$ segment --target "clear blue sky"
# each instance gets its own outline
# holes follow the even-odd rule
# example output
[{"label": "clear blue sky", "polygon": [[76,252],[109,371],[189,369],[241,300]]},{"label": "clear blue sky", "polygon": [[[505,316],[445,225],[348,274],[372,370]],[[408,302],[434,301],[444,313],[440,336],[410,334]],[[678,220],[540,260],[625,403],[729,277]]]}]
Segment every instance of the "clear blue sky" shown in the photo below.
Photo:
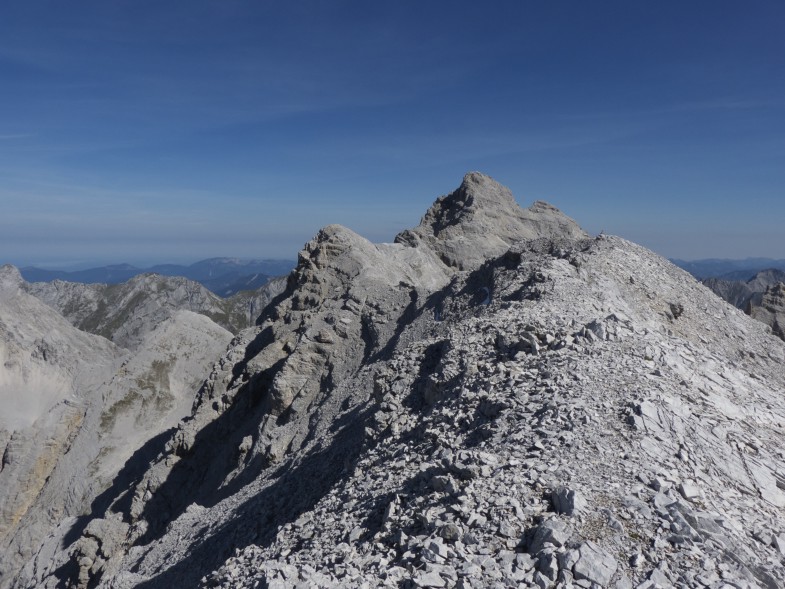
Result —
[{"label": "clear blue sky", "polygon": [[467,170],[484,171],[512,189],[522,206],[543,198],[564,210],[590,231],[620,234],[673,258],[785,256],[785,3],[780,0],[627,1],[381,2],[303,2],[119,0],[27,1],[0,3],[0,262],[47,265],[107,262],[191,261],[210,256],[292,257],[320,226],[338,221],[375,241],[390,241],[397,231],[415,225],[434,198],[455,188]]}]

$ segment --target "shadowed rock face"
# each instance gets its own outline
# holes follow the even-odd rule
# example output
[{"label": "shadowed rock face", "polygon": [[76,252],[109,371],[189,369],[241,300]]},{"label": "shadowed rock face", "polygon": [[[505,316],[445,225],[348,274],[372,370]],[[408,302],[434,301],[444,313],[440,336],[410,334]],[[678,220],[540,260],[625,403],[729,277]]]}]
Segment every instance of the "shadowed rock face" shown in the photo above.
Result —
[{"label": "shadowed rock face", "polygon": [[746,311],[750,316],[768,325],[778,337],[785,340],[785,284],[779,283],[772,286],[768,286],[757,304],[750,302]]},{"label": "shadowed rock face", "polygon": [[191,416],[135,452],[80,526],[63,524],[24,567],[17,586],[171,587],[345,586],[540,586],[577,583],[604,587],[720,583],[775,588],[784,571],[778,556],[785,501],[781,464],[785,346],[760,324],[716,298],[684,272],[645,249],[615,237],[588,238],[574,222],[543,202],[520,210],[507,190],[481,174],[471,173],[457,191],[436,201],[417,228],[402,233],[393,244],[373,244],[338,224],[324,228],[305,247],[283,293],[261,315],[258,326],[238,334],[198,392]]},{"label": "shadowed rock face", "polygon": [[712,278],[701,281],[716,294],[731,304],[743,310],[749,315],[769,326],[778,337],[785,340],[785,333],[782,328],[785,323],[785,308],[783,304],[782,293],[785,286],[785,272],[777,269],[769,269],[760,271],[746,281],[725,280]]}]

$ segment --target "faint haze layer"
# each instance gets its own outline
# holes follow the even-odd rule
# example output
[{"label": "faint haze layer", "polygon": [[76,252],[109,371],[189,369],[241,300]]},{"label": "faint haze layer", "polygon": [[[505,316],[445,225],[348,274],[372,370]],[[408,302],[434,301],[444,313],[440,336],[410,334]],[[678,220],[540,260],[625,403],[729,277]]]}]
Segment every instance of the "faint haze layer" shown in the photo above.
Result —
[{"label": "faint haze layer", "polygon": [[46,266],[117,262],[188,262],[215,256],[290,258],[319,227],[339,220],[374,241],[390,240],[400,229],[415,225],[424,206],[469,170],[481,170],[509,186],[524,206],[537,198],[552,202],[591,231],[620,234],[677,259],[785,257],[785,194],[785,4],[777,0],[668,2],[499,2],[481,7],[471,2],[376,2],[100,1],[65,2],[32,0],[0,7],[0,262]]}]

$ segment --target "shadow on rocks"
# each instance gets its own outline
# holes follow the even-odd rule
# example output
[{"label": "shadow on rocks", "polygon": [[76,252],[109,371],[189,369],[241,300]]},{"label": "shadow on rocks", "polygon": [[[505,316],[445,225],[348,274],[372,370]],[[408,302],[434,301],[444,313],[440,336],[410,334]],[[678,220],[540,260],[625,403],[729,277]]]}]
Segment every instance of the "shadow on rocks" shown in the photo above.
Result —
[{"label": "shadow on rocks", "polygon": [[[110,509],[117,512],[127,513],[130,509],[134,488],[141,480],[152,462],[164,452],[166,444],[174,433],[175,428],[170,428],[147,441],[144,445],[134,452],[114,478],[110,487],[97,496],[91,503],[90,514],[79,516],[74,524],[63,537],[62,546],[67,547],[75,543],[82,535],[88,524],[94,519],[104,517]],[[54,576],[60,580],[58,587],[66,587],[67,579],[74,579],[78,576],[79,568],[77,563],[70,559],[55,572]]]},{"label": "shadow on rocks", "polygon": [[[211,507],[237,491],[259,475],[269,464],[259,455],[254,455],[247,464],[242,464],[244,458],[239,449],[242,440],[247,436],[257,439],[260,420],[268,413],[263,401],[272,379],[285,360],[282,359],[241,386],[228,408],[215,419],[207,424],[196,434],[193,444],[173,467],[165,480],[145,504],[142,517],[149,525],[147,532],[137,540],[136,545],[145,545],[158,538],[165,530],[167,524],[181,515],[190,504],[195,503],[207,507]],[[242,472],[228,484],[223,484],[228,474],[242,465]]]},{"label": "shadow on rocks", "polygon": [[280,466],[271,476],[272,483],[236,509],[208,538],[194,547],[187,557],[148,581],[141,583],[138,587],[150,589],[178,586],[197,586],[202,577],[217,569],[238,550],[252,544],[265,548],[274,540],[279,527],[295,520],[303,513],[309,510],[334,486],[351,475],[363,445],[364,430],[370,410],[357,408],[341,417],[335,425],[337,433],[327,447],[313,449],[300,460],[292,460]]},{"label": "shadow on rocks", "polygon": [[111,509],[124,512],[129,508],[133,489],[137,483],[141,481],[151,462],[164,451],[165,445],[176,429],[171,428],[150,439],[129,458],[113,480],[111,486],[104,491],[92,501],[90,513],[79,517],[63,538],[63,546],[69,546],[80,538],[88,523],[93,519],[103,517],[105,513]]}]

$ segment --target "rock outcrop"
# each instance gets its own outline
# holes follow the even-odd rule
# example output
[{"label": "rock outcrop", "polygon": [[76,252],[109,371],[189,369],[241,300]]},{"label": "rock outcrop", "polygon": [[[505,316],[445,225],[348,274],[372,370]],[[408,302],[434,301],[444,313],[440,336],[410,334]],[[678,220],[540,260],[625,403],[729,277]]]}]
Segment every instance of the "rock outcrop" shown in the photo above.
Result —
[{"label": "rock outcrop", "polygon": [[731,304],[743,310],[749,315],[771,327],[775,334],[785,341],[785,333],[783,329],[785,322],[785,301],[782,294],[785,287],[785,272],[777,269],[767,269],[757,273],[746,281],[727,280],[712,278],[701,281],[716,294]]},{"label": "rock outcrop", "polygon": [[490,179],[473,172],[456,192],[437,201],[417,228],[400,234],[395,243],[375,245],[341,226],[326,226],[304,249],[284,291],[261,315],[257,326],[238,333],[199,390],[191,413],[172,430],[136,451],[83,521],[65,520],[40,546],[11,584],[16,587],[363,587],[711,587],[777,587],[785,574],[785,474],[782,425],[785,421],[785,345],[760,323],[726,304],[681,270],[649,251],[617,237],[587,237],[575,223],[545,203],[519,210],[507,191]]},{"label": "rock outcrop", "polygon": [[750,301],[745,311],[752,317],[771,327],[773,333],[785,341],[785,283],[781,282],[767,287],[757,302]]},{"label": "rock outcrop", "polygon": [[423,243],[437,255],[447,266],[461,270],[473,269],[492,257],[501,255],[516,241],[558,235],[569,240],[587,236],[574,221],[546,202],[536,201],[529,209],[521,209],[508,189],[487,176],[474,172],[466,175],[460,187],[451,194],[440,197],[427,212],[416,229],[403,231],[396,237],[395,242],[416,246]]}]

